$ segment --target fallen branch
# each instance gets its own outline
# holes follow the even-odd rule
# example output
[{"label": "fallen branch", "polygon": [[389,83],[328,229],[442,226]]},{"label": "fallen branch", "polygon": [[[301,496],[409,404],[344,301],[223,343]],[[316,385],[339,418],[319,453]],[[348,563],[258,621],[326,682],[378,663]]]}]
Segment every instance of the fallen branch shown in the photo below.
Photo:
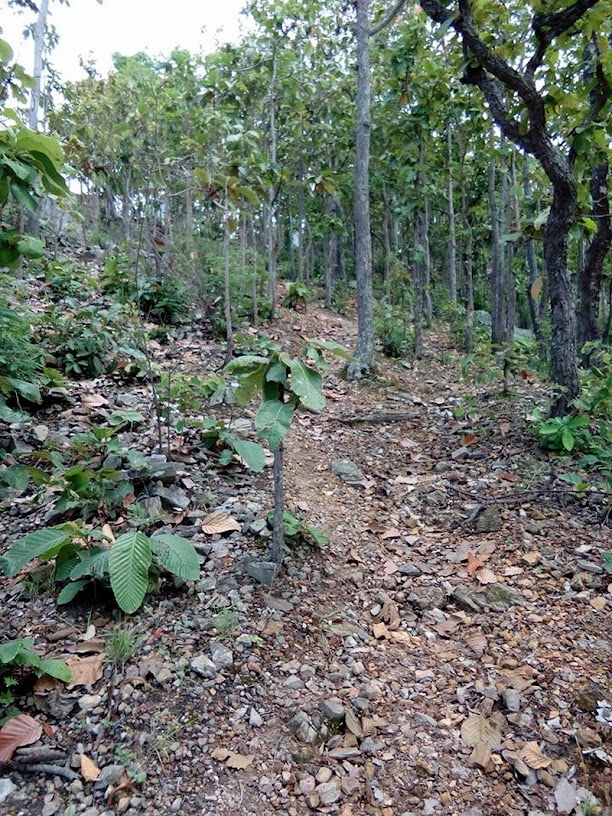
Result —
[{"label": "fallen branch", "polygon": [[389,424],[395,422],[403,422],[412,421],[418,418],[418,412],[399,412],[397,413],[376,413],[360,415],[344,416],[331,417],[329,418],[345,424],[369,423],[384,424]]}]

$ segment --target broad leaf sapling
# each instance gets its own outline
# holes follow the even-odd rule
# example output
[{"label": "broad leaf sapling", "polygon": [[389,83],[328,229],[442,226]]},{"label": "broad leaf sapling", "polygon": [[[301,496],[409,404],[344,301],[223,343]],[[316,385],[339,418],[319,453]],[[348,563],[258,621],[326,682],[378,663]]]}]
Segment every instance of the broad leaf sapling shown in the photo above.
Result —
[{"label": "broad leaf sapling", "polygon": [[254,397],[260,398],[261,402],[255,416],[255,429],[259,439],[266,443],[274,456],[273,470],[274,496],[273,527],[271,558],[278,566],[281,559],[284,543],[283,519],[284,515],[284,439],[290,427],[296,410],[303,409],[318,413],[325,407],[320,370],[327,368],[323,354],[327,351],[345,359],[351,359],[350,353],[340,344],[328,341],[308,340],[301,356],[293,357],[271,344],[263,349],[264,354],[243,356],[231,361],[226,367],[226,371],[238,379],[236,397],[239,404],[246,405]]}]

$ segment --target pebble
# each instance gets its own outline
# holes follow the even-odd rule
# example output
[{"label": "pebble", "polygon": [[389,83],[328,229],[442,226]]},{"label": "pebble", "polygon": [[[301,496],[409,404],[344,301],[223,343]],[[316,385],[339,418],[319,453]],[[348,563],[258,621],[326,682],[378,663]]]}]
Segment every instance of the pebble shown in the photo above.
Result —
[{"label": "pebble", "polygon": [[251,708],[249,719],[249,722],[251,726],[259,728],[263,725],[263,720],[261,716],[255,708]]},{"label": "pebble", "polygon": [[339,699],[334,697],[335,698],[330,698],[321,702],[319,707],[324,717],[330,720],[340,722],[344,719],[345,713],[343,704]]},{"label": "pebble", "polygon": [[289,677],[284,681],[284,686],[292,690],[299,690],[304,688],[304,681],[297,676],[293,675]]},{"label": "pebble", "polygon": [[213,643],[210,648],[211,652],[212,662],[218,670],[232,665],[234,661],[232,650],[220,643]]},{"label": "pebble", "polygon": [[94,784],[95,789],[100,790],[106,789],[109,785],[113,785],[118,782],[125,770],[124,766],[119,764],[107,765],[102,769],[99,777]]},{"label": "pebble", "polygon": [[53,816],[59,811],[60,805],[59,801],[53,799],[53,801],[46,803],[43,807],[41,812],[41,816]]},{"label": "pebble", "polygon": [[10,796],[17,790],[17,786],[13,783],[11,779],[7,777],[0,779],[0,803],[4,802]]},{"label": "pebble", "polygon": [[342,794],[341,791],[335,782],[327,782],[320,784],[316,787],[316,791],[322,804],[325,805],[330,805],[336,802],[340,799]]},{"label": "pebble", "polygon": [[298,740],[307,744],[311,744],[317,739],[317,732],[309,715],[306,712],[300,711],[288,722],[289,729]]},{"label": "pebble", "polygon": [[79,708],[84,711],[90,711],[97,707],[102,701],[102,696],[98,694],[86,694],[79,698],[78,702]]},{"label": "pebble", "polygon": [[331,780],[333,774],[330,768],[326,767],[321,767],[318,771],[315,778],[318,783],[325,783]]},{"label": "pebble", "polygon": [[504,698],[507,709],[511,712],[519,712],[521,707],[521,696],[519,692],[513,689],[506,689],[504,693]]},{"label": "pebble", "polygon": [[197,674],[207,679],[214,679],[217,675],[217,668],[211,659],[204,655],[196,655],[190,662],[190,668]]}]

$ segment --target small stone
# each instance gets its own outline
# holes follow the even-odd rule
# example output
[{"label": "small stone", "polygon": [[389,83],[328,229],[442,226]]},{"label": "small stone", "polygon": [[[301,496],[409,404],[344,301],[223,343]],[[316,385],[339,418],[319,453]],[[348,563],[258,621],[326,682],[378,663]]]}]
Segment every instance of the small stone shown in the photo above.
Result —
[{"label": "small stone", "polygon": [[263,725],[263,720],[261,716],[255,708],[251,708],[249,718],[249,722],[251,726],[258,728]]},{"label": "small stone", "polygon": [[348,776],[344,776],[341,781],[341,790],[345,795],[350,796],[354,794],[361,788],[362,782],[358,779]]},{"label": "small stone", "polygon": [[38,441],[43,442],[47,440],[50,434],[50,430],[47,426],[43,425],[38,425],[33,428],[33,433]]},{"label": "small stone", "polygon": [[17,786],[13,783],[11,779],[6,777],[0,779],[0,803],[4,802],[17,790]]},{"label": "small stone", "polygon": [[504,698],[507,710],[511,712],[519,712],[521,707],[521,696],[519,692],[513,689],[507,689],[504,693]]},{"label": "small stone", "polygon": [[398,572],[402,575],[409,577],[418,577],[422,575],[422,570],[415,564],[406,562],[408,563],[400,563],[398,567]]},{"label": "small stone", "polygon": [[501,530],[503,523],[498,510],[493,506],[487,506],[484,510],[477,518],[475,527],[477,532],[482,533],[489,533]]},{"label": "small stone", "polygon": [[441,807],[441,802],[437,799],[425,799],[423,803],[423,816],[433,816],[437,810]]},{"label": "small stone", "polygon": [[341,791],[335,782],[327,782],[318,785],[316,788],[316,792],[319,796],[320,800],[323,805],[330,805],[338,801],[342,795]]},{"label": "small stone", "polygon": [[344,708],[342,702],[337,698],[330,698],[321,702],[319,707],[324,717],[329,720],[340,722],[344,720],[345,714]]},{"label": "small stone", "polygon": [[311,775],[307,775],[299,781],[298,786],[301,793],[305,795],[312,793],[316,787],[316,782],[315,778]]},{"label": "small stone", "polygon": [[212,660],[215,666],[218,670],[232,665],[234,661],[232,651],[224,645],[220,643],[213,643],[210,648]]},{"label": "small stone", "polygon": [[336,460],[331,463],[331,470],[334,475],[338,476],[341,480],[350,485],[364,483],[366,478],[356,464],[349,459],[339,459],[341,460]]},{"label": "small stone", "polygon": [[592,574],[601,574],[605,571],[602,565],[582,560],[577,561],[577,566],[582,570],[588,572]]},{"label": "small stone", "polygon": [[53,800],[53,801],[46,803],[43,807],[41,812],[41,816],[54,816],[59,810],[60,804],[57,800]]},{"label": "small stone", "polygon": [[270,586],[276,574],[277,569],[277,565],[273,562],[254,560],[250,560],[245,563],[244,568],[247,574],[259,583],[265,586]]},{"label": "small stone", "polygon": [[176,486],[170,486],[166,487],[160,486],[155,486],[153,494],[159,497],[165,505],[171,509],[177,508],[183,510],[188,508],[190,504],[190,500],[184,490]]},{"label": "small stone", "polygon": [[446,602],[446,594],[441,588],[434,586],[416,588],[409,593],[407,598],[410,603],[418,609],[422,611],[438,608],[442,608]]},{"label": "small stone", "polygon": [[309,715],[300,710],[288,723],[289,731],[300,741],[307,744],[311,744],[317,739],[317,732]]},{"label": "small stone", "polygon": [[304,681],[299,677],[295,675],[292,675],[284,681],[284,686],[292,690],[299,690],[304,688]]},{"label": "small stone", "polygon": [[112,765],[108,765],[101,769],[100,775],[94,784],[95,789],[100,790],[104,790],[109,786],[115,785],[119,781],[125,770],[124,765],[114,764]]},{"label": "small stone", "polygon": [[207,679],[214,679],[217,675],[217,668],[211,659],[204,655],[196,655],[190,662],[190,668],[197,674]]},{"label": "small stone", "polygon": [[172,812],[176,812],[180,811],[182,804],[182,797],[178,797],[173,800],[173,801],[171,805],[171,810]]},{"label": "small stone", "polygon": [[331,769],[327,767],[323,767],[318,770],[316,777],[316,781],[319,783],[324,783],[328,782],[332,778],[333,774]]},{"label": "small stone", "polygon": [[90,711],[97,707],[101,703],[102,699],[101,695],[97,694],[86,694],[79,698],[78,703],[79,707],[84,711]]},{"label": "small stone", "polygon": [[315,668],[307,664],[301,664],[299,671],[300,675],[305,679],[312,679],[316,674]]}]

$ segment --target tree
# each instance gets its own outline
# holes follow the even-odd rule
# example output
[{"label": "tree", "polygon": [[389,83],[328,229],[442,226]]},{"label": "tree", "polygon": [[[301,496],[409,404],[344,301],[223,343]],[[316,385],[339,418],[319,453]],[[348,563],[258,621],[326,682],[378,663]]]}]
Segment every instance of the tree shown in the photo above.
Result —
[{"label": "tree", "polygon": [[[610,0],[577,0],[557,11],[528,10],[513,6],[508,12],[490,4],[475,5],[469,0],[459,0],[447,7],[436,0],[422,0],[422,8],[433,21],[451,28],[459,35],[465,55],[464,82],[478,87],[483,93],[494,121],[506,137],[539,161],[551,184],[552,198],[544,235],[544,253],[551,304],[552,337],[551,342],[552,376],[560,390],[552,409],[554,415],[562,415],[579,390],[576,356],[576,322],[571,279],[568,263],[568,238],[576,217],[578,200],[575,170],[576,153],[572,129],[560,134],[549,118],[549,109],[555,100],[552,73],[545,61],[556,57],[552,48],[564,48],[566,60],[573,61],[577,56],[568,45],[581,23],[583,32],[597,25],[597,19],[586,14],[597,5],[600,23],[610,14]],[[529,54],[517,53],[516,44],[527,40],[531,43]],[[579,125],[585,127],[592,123],[588,106]],[[495,47],[499,30],[507,32],[501,47]]]}]

